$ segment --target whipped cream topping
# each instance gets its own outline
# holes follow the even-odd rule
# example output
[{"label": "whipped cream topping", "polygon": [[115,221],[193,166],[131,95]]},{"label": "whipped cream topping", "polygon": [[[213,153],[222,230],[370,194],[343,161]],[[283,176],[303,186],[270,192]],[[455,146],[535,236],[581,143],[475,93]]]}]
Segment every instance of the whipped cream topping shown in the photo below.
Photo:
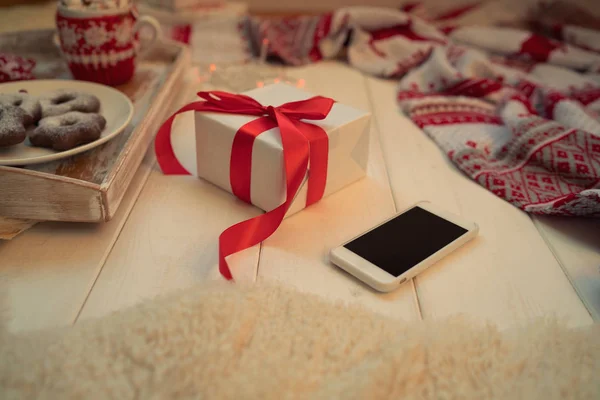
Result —
[{"label": "whipped cream topping", "polygon": [[72,9],[89,10],[105,10],[125,8],[130,6],[134,2],[131,0],[59,0],[61,6]]}]

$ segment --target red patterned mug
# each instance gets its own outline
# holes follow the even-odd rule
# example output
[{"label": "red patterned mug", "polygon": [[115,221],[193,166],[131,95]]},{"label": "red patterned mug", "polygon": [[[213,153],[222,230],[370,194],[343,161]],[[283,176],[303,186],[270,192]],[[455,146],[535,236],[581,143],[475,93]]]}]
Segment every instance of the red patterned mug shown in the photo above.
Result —
[{"label": "red patterned mug", "polygon": [[138,32],[142,25],[148,26],[152,31],[152,38],[149,44],[145,45],[144,51],[148,50],[159,38],[161,32],[159,22],[154,18],[147,16],[139,17],[135,9],[130,6],[110,10],[93,10],[70,8],[59,5],[56,14],[56,21],[61,50],[75,79],[91,81],[113,86],[125,83],[131,79],[135,71],[136,58],[140,55],[140,44]]}]

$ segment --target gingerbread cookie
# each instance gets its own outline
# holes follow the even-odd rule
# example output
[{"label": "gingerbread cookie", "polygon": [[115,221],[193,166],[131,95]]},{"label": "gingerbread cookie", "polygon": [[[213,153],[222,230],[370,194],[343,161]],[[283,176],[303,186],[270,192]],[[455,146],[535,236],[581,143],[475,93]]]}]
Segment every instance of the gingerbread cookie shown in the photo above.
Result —
[{"label": "gingerbread cookie", "polygon": [[106,124],[105,118],[97,114],[90,114],[74,111],[61,115],[45,118],[40,121],[38,126],[29,137],[30,142],[34,146],[49,148],[61,151],[66,150],[94,141],[99,138]]},{"label": "gingerbread cookie", "polygon": [[100,100],[95,96],[82,92],[63,90],[58,90],[47,94],[40,98],[42,117],[43,118],[60,115],[74,111],[85,113],[95,113],[99,111],[100,107]]},{"label": "gingerbread cookie", "polygon": [[40,120],[41,116],[41,107],[39,101],[35,97],[23,92],[17,93],[6,93],[0,94],[0,106],[15,106],[20,108],[29,116],[29,120],[26,121],[26,125],[30,125],[36,123]]},{"label": "gingerbread cookie", "polygon": [[18,107],[12,106],[0,106],[0,147],[6,147],[18,144],[24,141],[26,137],[26,130],[25,125],[29,117],[23,110]]}]

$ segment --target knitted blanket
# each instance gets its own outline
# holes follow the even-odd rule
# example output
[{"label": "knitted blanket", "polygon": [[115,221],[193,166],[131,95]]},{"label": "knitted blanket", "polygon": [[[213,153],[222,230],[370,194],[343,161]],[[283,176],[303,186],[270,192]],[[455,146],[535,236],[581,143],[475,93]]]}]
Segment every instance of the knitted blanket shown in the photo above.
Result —
[{"label": "knitted blanket", "polygon": [[213,283],[125,310],[98,320],[78,322],[74,327],[15,336],[0,332],[0,399],[185,399],[442,399],[600,399],[600,330],[598,325],[571,330],[556,321],[538,320],[503,333],[492,326],[459,319],[409,323],[385,318],[361,308],[326,302],[315,296],[298,293],[286,288],[258,285],[252,287]]},{"label": "knitted blanket", "polygon": [[[485,6],[494,3],[497,9],[487,8],[488,13],[504,11],[497,2],[475,3],[436,15],[415,4],[406,5],[403,10],[362,7],[348,7],[322,16],[289,18],[254,22],[251,35],[258,44],[265,39],[269,41],[271,54],[291,64],[300,64],[335,57],[345,48],[349,64],[369,74],[400,80],[397,98],[404,113],[432,138],[460,170],[493,193],[527,212],[540,214],[599,217],[600,212],[600,29],[600,21],[572,5],[554,1],[533,7],[513,16],[513,20],[501,19],[503,26],[473,26],[486,15]],[[579,19],[586,27],[574,25],[574,14],[582,15]],[[516,2],[505,2],[505,8],[514,7]],[[510,22],[518,27],[505,25]]]}]

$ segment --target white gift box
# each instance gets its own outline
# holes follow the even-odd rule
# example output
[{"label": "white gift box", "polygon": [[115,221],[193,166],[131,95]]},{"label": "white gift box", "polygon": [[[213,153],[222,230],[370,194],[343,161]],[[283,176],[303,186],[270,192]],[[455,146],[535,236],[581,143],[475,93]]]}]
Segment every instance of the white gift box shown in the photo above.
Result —
[{"label": "white gift box", "polygon": [[[231,193],[230,174],[230,159],[234,136],[240,127],[259,117],[208,112],[188,112],[177,116],[172,126],[171,143],[175,156],[184,167],[193,174],[206,180]],[[370,124],[370,113],[336,102],[325,120],[317,121],[306,121],[323,127],[329,138],[329,153],[326,185],[324,197],[365,176],[368,161]],[[279,128],[273,128],[259,135],[255,140],[252,151],[251,190],[251,200],[254,205],[266,211],[274,209],[285,201],[286,188],[282,145]],[[283,84],[275,84],[243,93],[265,105],[278,106],[288,102],[308,99],[313,95],[295,87]],[[306,177],[287,215],[288,216],[306,207],[307,183]]]}]

